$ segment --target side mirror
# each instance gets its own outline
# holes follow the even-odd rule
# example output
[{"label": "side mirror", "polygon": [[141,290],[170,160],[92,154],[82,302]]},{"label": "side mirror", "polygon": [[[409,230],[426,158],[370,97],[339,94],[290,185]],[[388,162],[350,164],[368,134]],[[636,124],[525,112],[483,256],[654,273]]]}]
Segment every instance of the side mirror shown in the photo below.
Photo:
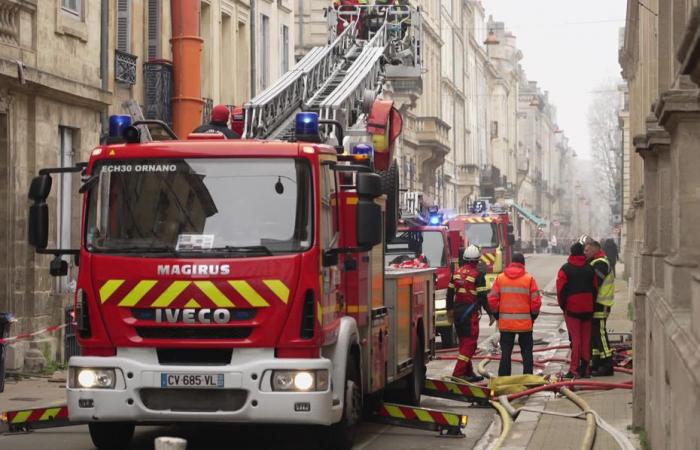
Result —
[{"label": "side mirror", "polygon": [[52,178],[47,174],[43,174],[33,178],[30,185],[29,194],[30,199],[36,202],[42,202],[46,200],[50,193],[52,185]]},{"label": "side mirror", "polygon": [[509,223],[507,227],[507,229],[508,233],[512,234],[514,230],[514,229],[513,225]]},{"label": "side mirror", "polygon": [[39,250],[46,249],[48,243],[49,221],[48,206],[45,202],[30,205],[28,224],[28,244]]},{"label": "side mirror", "polygon": [[509,246],[510,245],[514,245],[516,240],[515,241],[515,236],[513,234],[509,234],[508,237]]},{"label": "side mirror", "polygon": [[375,173],[361,172],[357,174],[357,192],[360,197],[364,197],[372,199],[376,198],[382,195],[381,177]]},{"label": "side mirror", "polygon": [[64,260],[57,254],[50,264],[50,275],[55,277],[66,276],[68,275],[68,263]]},{"label": "side mirror", "polygon": [[384,228],[382,221],[381,207],[372,201],[364,198],[360,198],[357,208],[357,247],[369,249],[382,242],[382,235]]}]

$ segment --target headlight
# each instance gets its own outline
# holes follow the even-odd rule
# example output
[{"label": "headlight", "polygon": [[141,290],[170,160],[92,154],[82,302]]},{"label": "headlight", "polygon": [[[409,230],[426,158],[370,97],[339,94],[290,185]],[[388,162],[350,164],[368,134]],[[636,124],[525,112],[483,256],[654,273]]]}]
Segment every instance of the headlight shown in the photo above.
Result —
[{"label": "headlight", "polygon": [[329,384],[329,375],[327,370],[303,371],[294,370],[290,371],[285,370],[283,371],[273,371],[271,379],[272,387],[273,391],[327,391]]},{"label": "headlight", "polygon": [[114,369],[106,369],[78,368],[72,367],[70,370],[70,387],[73,388],[98,389],[114,389],[116,382],[116,375]]},{"label": "headlight", "polygon": [[442,310],[446,309],[446,299],[440,299],[435,301],[435,309],[438,310]]}]

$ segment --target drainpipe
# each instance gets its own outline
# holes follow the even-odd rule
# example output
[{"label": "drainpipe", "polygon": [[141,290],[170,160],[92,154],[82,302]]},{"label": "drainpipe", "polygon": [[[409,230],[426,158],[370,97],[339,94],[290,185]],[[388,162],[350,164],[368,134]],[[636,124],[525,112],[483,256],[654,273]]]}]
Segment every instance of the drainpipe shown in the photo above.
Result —
[{"label": "drainpipe", "polygon": [[251,93],[250,98],[255,97],[256,92],[257,72],[256,65],[257,61],[256,34],[257,13],[256,6],[256,0],[250,0],[251,14],[250,40],[251,62]]},{"label": "drainpipe", "polygon": [[203,39],[200,37],[199,26],[201,9],[199,0],[171,0],[172,41],[174,92],[171,100],[173,112],[173,127],[176,134],[182,138],[186,137],[193,129],[200,125],[203,107],[203,101],[201,97],[201,56]]},{"label": "drainpipe", "polygon": [[[109,87],[108,77],[109,71],[109,0],[101,0],[100,45],[100,67],[101,87],[102,91],[107,91]],[[106,134],[108,129],[108,111],[106,109],[100,112],[101,134]]]}]

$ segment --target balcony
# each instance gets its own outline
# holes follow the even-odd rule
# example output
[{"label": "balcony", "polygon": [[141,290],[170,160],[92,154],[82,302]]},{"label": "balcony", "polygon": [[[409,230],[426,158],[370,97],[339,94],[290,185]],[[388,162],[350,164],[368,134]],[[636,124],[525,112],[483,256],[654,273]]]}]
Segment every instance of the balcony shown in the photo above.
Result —
[{"label": "balcony", "polygon": [[145,101],[146,105],[145,110],[145,118],[159,120],[172,125],[172,112],[171,108],[172,86],[173,79],[172,74],[172,64],[167,61],[151,61],[144,64],[145,92],[146,90]]},{"label": "balcony", "polygon": [[412,125],[415,141],[421,152],[429,152],[427,159],[423,160],[421,167],[421,171],[423,175],[422,179],[425,191],[430,191],[431,187],[436,184],[435,173],[444,163],[446,155],[450,152],[449,139],[449,134],[450,126],[439,118],[435,117],[417,117]]},{"label": "balcony", "polygon": [[136,85],[136,68],[137,56],[119,50],[115,50],[115,80],[120,83],[131,85]]}]

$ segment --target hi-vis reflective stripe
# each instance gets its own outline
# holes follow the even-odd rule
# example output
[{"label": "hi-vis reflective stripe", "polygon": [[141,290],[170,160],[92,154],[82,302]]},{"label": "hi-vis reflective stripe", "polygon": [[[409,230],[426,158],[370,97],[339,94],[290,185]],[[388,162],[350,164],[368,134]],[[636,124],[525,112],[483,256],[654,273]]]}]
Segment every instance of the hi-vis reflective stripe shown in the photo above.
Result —
[{"label": "hi-vis reflective stripe", "polygon": [[463,221],[469,223],[487,223],[491,222],[495,219],[494,218],[488,217],[467,217],[460,219]]},{"label": "hi-vis reflective stripe", "polygon": [[379,407],[378,414],[381,417],[387,417],[397,419],[411,420],[425,423],[457,427],[466,425],[467,421],[467,416],[443,411],[392,404],[386,403]]},{"label": "hi-vis reflective stripe", "polygon": [[194,281],[184,280],[167,281],[163,280],[141,280],[135,284],[125,284],[126,280],[106,280],[99,290],[100,301],[104,304],[108,301],[121,307],[164,308],[172,307],[176,301],[179,307],[196,308],[205,307],[234,308],[238,307],[251,308],[264,308],[269,307],[276,301],[280,301],[287,305],[291,291],[281,280],[275,279],[252,282],[244,280],[221,280],[217,281],[199,280]]},{"label": "hi-vis reflective stripe", "polygon": [[496,260],[497,258],[495,254],[489,253],[485,253],[481,256],[480,260],[487,264],[493,264]]},{"label": "hi-vis reflective stripe", "polygon": [[502,311],[499,315],[499,319],[512,320],[531,320],[531,316],[530,314],[520,313],[504,313]]},{"label": "hi-vis reflective stripe", "polygon": [[530,295],[530,292],[528,288],[514,287],[502,287],[501,289],[501,293],[524,294],[529,295]]},{"label": "hi-vis reflective stripe", "polygon": [[472,402],[472,401],[485,400],[491,396],[491,392],[489,388],[468,384],[465,382],[456,382],[426,378],[424,388],[424,395],[461,400]]},{"label": "hi-vis reflective stripe", "polygon": [[68,409],[64,406],[59,407],[41,408],[27,410],[11,411],[4,413],[7,421],[10,425],[21,426],[36,422],[46,422],[55,420],[68,419]]}]

